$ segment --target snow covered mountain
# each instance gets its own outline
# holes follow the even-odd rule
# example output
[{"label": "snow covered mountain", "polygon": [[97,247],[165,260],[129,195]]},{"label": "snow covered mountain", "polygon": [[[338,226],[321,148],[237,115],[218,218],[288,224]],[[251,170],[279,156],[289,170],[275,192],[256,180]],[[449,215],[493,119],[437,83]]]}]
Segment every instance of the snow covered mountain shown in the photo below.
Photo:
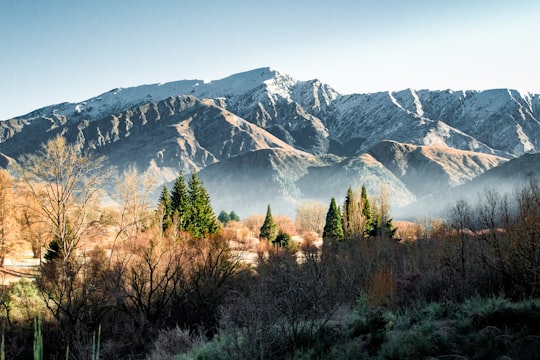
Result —
[{"label": "snow covered mountain", "polygon": [[[52,105],[12,119],[0,121],[0,154],[6,167],[22,154],[36,151],[40,144],[59,133],[95,153],[106,156],[110,165],[121,168],[134,163],[140,170],[154,173],[161,184],[171,181],[180,169],[188,172],[200,170],[215,203],[241,210],[242,204],[263,211],[267,202],[281,202],[284,212],[291,213],[298,199],[315,198],[326,202],[331,196],[342,197],[349,185],[367,184],[372,194],[383,181],[387,184],[399,204],[406,204],[441,189],[459,185],[510,159],[540,150],[540,95],[505,89],[484,91],[416,91],[411,89],[395,92],[343,95],[317,80],[299,81],[272,68],[260,68],[213,81],[190,80],[115,89],[83,102]],[[263,188],[270,193],[259,202],[252,199]]]}]

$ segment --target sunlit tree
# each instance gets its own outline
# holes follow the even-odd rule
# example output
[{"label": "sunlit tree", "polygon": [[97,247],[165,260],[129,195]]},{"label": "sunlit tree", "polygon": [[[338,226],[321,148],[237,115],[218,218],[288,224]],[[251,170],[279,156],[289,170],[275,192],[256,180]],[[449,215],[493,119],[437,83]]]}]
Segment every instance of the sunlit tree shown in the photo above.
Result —
[{"label": "sunlit tree", "polygon": [[50,231],[60,250],[62,259],[66,261],[73,256],[79,243],[94,223],[91,217],[93,207],[98,199],[98,194],[105,184],[102,169],[104,159],[93,157],[83,153],[78,146],[68,144],[65,138],[59,135],[46,143],[38,153],[25,155],[21,159],[21,165],[23,176],[23,181],[37,205],[36,210],[45,222],[49,225]]}]

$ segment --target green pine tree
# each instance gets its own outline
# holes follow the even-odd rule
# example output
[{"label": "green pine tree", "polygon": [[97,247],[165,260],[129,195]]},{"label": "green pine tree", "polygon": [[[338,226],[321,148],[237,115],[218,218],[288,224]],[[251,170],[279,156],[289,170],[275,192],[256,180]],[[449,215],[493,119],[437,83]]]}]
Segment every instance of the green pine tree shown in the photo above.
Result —
[{"label": "green pine tree", "polygon": [[292,249],[294,248],[294,244],[292,238],[289,234],[284,231],[280,229],[277,235],[272,243],[274,244],[274,246],[280,247],[288,249]]},{"label": "green pine tree", "polygon": [[375,231],[376,231],[374,221],[371,210],[371,208],[367,194],[366,187],[363,185],[361,189],[361,196],[362,214],[364,218],[364,227],[363,231],[364,237],[372,236]]},{"label": "green pine tree", "polygon": [[326,221],[323,232],[323,240],[332,243],[338,243],[343,241],[344,237],[342,221],[342,216],[334,198],[332,198],[326,218]]},{"label": "green pine tree", "polygon": [[268,203],[267,210],[264,222],[260,229],[260,238],[272,242],[276,239],[277,233],[277,225],[274,223],[271,211],[270,203],[269,205]]},{"label": "green pine tree", "polygon": [[201,238],[207,234],[216,233],[219,229],[219,225],[211,204],[210,198],[205,188],[198,178],[196,173],[194,171],[188,185],[188,198],[190,206],[189,215],[188,219],[186,221],[185,229],[191,233],[191,235],[197,238]]},{"label": "green pine tree", "polygon": [[239,221],[241,220],[239,216],[234,212],[236,211],[231,211],[229,215],[231,221]]},{"label": "green pine tree", "polygon": [[178,177],[176,178],[170,195],[171,199],[171,209],[172,217],[176,220],[178,228],[182,230],[186,230],[186,221],[189,217],[189,213],[190,207],[189,201],[187,193],[187,189],[185,184],[184,175],[182,171],[180,171]]},{"label": "green pine tree", "polygon": [[162,222],[163,230],[165,230],[171,226],[172,222],[172,216],[173,214],[171,198],[169,194],[167,186],[163,186],[163,188],[159,200],[158,206],[163,212]]},{"label": "green pine tree", "polygon": [[398,228],[393,225],[393,220],[394,219],[390,218],[386,222],[384,226],[384,230],[389,238],[393,238]]},{"label": "green pine tree", "polygon": [[218,216],[218,219],[221,223],[225,225],[232,220],[229,214],[224,210],[222,210]]}]

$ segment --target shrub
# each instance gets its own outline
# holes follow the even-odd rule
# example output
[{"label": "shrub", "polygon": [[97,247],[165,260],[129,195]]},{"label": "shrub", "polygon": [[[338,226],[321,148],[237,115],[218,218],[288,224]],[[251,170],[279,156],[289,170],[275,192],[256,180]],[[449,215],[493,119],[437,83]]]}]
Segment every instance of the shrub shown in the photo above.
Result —
[{"label": "shrub", "polygon": [[177,355],[187,353],[192,350],[195,345],[197,345],[198,341],[194,339],[188,330],[181,329],[177,325],[174,329],[160,330],[157,338],[154,343],[154,347],[147,359],[150,360],[157,360],[176,359]]}]

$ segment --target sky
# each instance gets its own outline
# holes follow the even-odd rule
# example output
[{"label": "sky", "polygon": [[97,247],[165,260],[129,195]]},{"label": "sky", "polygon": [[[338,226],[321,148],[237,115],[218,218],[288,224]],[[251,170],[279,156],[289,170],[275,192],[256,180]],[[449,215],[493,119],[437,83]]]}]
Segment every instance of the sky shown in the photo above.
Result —
[{"label": "sky", "polygon": [[512,88],[540,94],[540,1],[536,0],[280,0],[94,0],[90,1],[56,0],[0,0],[0,120],[8,119],[50,104],[83,101],[114,88],[187,79],[216,80],[239,72],[270,66],[299,80],[319,79],[343,94],[401,90],[406,88],[440,90],[481,90],[495,88]]}]

